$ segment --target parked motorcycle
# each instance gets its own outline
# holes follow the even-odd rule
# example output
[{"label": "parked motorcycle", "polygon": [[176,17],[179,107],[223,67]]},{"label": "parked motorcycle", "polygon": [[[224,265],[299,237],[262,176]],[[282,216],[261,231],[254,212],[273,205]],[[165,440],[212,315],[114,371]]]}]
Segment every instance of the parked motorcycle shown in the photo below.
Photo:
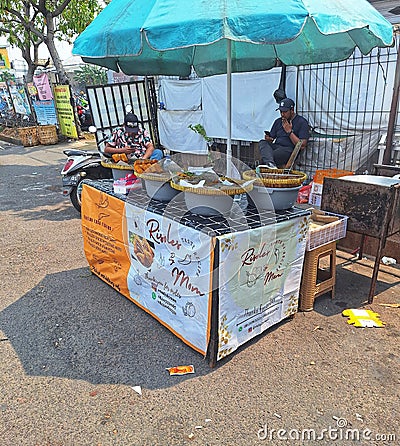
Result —
[{"label": "parked motorcycle", "polygon": [[86,131],[90,128],[89,127],[93,126],[93,121],[91,112],[87,105],[85,108],[80,105],[77,105],[77,110],[80,126],[82,131]]},{"label": "parked motorcycle", "polygon": [[[73,205],[78,212],[81,212],[81,197],[82,185],[81,183],[83,179],[112,179],[112,170],[108,168],[103,167],[101,163],[101,146],[109,137],[103,134],[103,136],[97,143],[98,151],[70,149],[63,150],[63,153],[67,156],[67,160],[61,172],[62,177],[63,191],[63,196],[69,196]],[[97,129],[91,126],[88,131],[95,133]]]}]

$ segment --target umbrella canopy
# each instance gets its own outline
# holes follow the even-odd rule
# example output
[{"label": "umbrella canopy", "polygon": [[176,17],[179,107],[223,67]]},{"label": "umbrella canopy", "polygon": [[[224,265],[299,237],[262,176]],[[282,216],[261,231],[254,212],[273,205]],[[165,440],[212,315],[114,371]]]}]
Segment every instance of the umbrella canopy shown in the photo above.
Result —
[{"label": "umbrella canopy", "polygon": [[230,42],[231,72],[267,70],[281,63],[293,66],[341,61],[349,57],[357,46],[363,54],[369,53],[372,48],[390,46],[393,41],[392,25],[365,0],[285,0],[175,0],[113,0],[74,42],[73,54],[81,56],[85,62],[99,65],[128,74],[145,75],[170,75],[189,76],[193,67],[199,77],[227,73],[227,42]]},{"label": "umbrella canopy", "polygon": [[393,26],[365,0],[185,0],[114,0],[106,7],[75,41],[72,54],[80,55],[85,62],[95,64],[130,75],[170,75],[189,76],[193,67],[199,77],[227,73],[227,175],[230,176],[231,142],[231,73],[268,70],[282,63],[293,66],[341,61],[349,57],[357,46],[364,55],[376,47],[390,46],[393,41]]}]

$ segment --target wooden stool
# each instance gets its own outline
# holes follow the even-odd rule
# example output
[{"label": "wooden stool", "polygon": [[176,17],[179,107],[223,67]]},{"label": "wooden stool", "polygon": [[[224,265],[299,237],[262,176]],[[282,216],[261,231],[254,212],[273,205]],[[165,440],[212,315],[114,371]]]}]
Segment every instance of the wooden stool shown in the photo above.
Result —
[{"label": "wooden stool", "polygon": [[[303,272],[300,290],[300,294],[299,311],[311,311],[313,308],[315,298],[330,291],[332,299],[334,297],[336,273],[336,241],[335,241],[316,248],[310,251],[306,251],[303,268]],[[329,270],[321,269],[319,263],[321,259],[329,256]]]}]

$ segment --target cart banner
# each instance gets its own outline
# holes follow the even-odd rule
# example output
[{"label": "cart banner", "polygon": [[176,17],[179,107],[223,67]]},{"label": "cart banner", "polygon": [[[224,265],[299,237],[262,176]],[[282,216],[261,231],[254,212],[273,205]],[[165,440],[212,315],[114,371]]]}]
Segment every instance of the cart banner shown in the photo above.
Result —
[{"label": "cart banner", "polygon": [[84,184],[82,192],[82,206],[81,210],[82,228],[84,247],[85,254],[92,272],[98,276],[108,284],[125,296],[129,295],[127,283],[127,277],[130,266],[129,254],[124,243],[122,215],[124,215],[124,202],[103,192]]},{"label": "cart banner", "polygon": [[307,217],[298,218],[234,234],[219,236],[219,254],[220,264],[225,266],[219,269],[219,340],[217,360],[224,358],[249,340],[297,311],[299,293],[308,227]]},{"label": "cart banner", "polygon": [[213,250],[215,240],[208,235],[168,218],[125,202],[85,184],[83,188],[82,203],[82,223],[85,253],[92,271],[101,278],[154,317],[192,348],[205,355],[209,341],[211,321],[211,310]]},{"label": "cart banner", "polygon": [[208,235],[163,216],[131,205],[126,203],[126,215],[128,243],[130,253],[131,267],[128,279],[128,284],[132,298],[195,350],[205,354],[208,345],[211,317],[211,272],[213,256],[213,239]]},{"label": "cart banner", "polygon": [[7,70],[11,68],[10,62],[9,60],[7,48],[1,47],[0,50],[0,70]]},{"label": "cart banner", "polygon": [[75,119],[74,110],[72,104],[70,88],[68,85],[58,85],[54,87],[54,97],[58,118],[60,129],[61,134],[68,137],[77,139],[78,137],[77,131],[75,123]]}]

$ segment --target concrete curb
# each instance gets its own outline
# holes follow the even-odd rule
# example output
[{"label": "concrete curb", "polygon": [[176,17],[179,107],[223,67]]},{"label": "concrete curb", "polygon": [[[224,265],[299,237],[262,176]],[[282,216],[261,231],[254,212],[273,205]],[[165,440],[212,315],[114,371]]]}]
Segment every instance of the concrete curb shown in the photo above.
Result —
[{"label": "concrete curb", "polygon": [[16,138],[9,137],[4,135],[0,135],[0,140],[3,141],[16,145],[23,145],[22,141],[20,139]]}]

